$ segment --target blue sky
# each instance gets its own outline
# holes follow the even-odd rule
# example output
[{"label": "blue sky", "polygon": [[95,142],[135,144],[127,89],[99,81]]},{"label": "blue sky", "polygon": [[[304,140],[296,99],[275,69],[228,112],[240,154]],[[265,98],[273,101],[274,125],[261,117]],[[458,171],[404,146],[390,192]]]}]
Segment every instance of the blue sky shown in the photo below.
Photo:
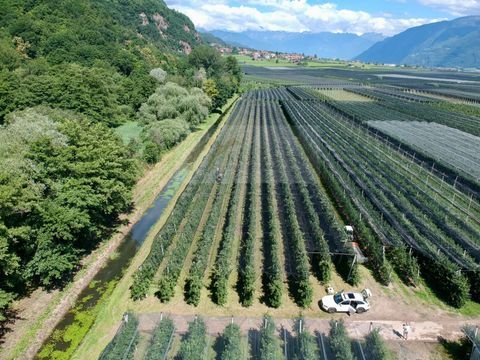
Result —
[{"label": "blue sky", "polygon": [[208,30],[216,29],[233,31],[256,30],[280,30],[296,32],[305,31],[318,32],[322,31],[341,32],[349,32],[359,34],[371,32],[381,33],[388,36],[402,31],[410,27],[437,21],[451,19],[461,16],[472,15],[480,15],[480,0],[333,0],[329,1],[311,0],[248,0],[244,1],[232,0],[166,0],[167,5],[184,13],[190,17],[196,26]]}]

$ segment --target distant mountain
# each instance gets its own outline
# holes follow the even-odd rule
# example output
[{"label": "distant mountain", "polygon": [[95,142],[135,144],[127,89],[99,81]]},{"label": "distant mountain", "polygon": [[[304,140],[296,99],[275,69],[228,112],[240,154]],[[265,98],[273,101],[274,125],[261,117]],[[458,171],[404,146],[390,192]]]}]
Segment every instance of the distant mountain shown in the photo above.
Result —
[{"label": "distant mountain", "polygon": [[316,33],[306,32],[300,33],[273,31],[256,31],[234,32],[219,30],[212,30],[210,33],[230,44],[237,46],[239,45],[260,50],[303,53],[307,55],[312,55],[316,54],[318,57],[348,59],[353,58],[384,38],[381,34],[370,33],[360,36],[348,33],[334,33],[324,32]]},{"label": "distant mountain", "polygon": [[357,57],[358,60],[371,62],[418,65],[433,67],[462,67],[467,68],[480,67],[480,16],[470,16],[448,21],[444,21],[411,28],[399,34],[384,40],[376,44]]},{"label": "distant mountain", "polygon": [[217,44],[223,46],[227,46],[227,43],[223,40],[217,37],[210,33],[206,32],[199,32],[201,40],[205,43],[208,44]]}]

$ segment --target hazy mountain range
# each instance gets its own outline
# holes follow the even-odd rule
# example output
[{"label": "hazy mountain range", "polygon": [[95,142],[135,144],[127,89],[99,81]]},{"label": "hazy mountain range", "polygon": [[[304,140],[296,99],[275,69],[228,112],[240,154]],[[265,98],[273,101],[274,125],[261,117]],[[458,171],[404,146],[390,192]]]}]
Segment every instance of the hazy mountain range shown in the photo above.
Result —
[{"label": "hazy mountain range", "polygon": [[274,51],[303,53],[307,55],[317,55],[318,57],[348,59],[352,59],[376,43],[384,38],[381,34],[370,33],[360,36],[348,33],[332,33],[326,32],[314,33],[306,32],[298,33],[275,31],[255,31],[233,32],[221,30],[214,30],[209,33],[232,45],[249,47],[254,49]]},{"label": "hazy mountain range", "polygon": [[444,21],[411,28],[399,34],[377,43],[356,58],[360,60],[372,62],[419,65],[431,67],[439,66],[448,67],[480,67],[480,16],[470,16],[448,21]]},{"label": "hazy mountain range", "polygon": [[368,62],[417,65],[429,67],[449,67],[480,68],[480,16],[469,16],[447,21],[443,21],[411,28],[392,37],[384,38],[381,34],[369,33],[360,36],[348,33],[331,33],[327,32],[313,33],[305,32],[299,33],[272,31],[255,31],[233,32],[221,30],[209,31],[213,35],[232,45],[249,47],[254,49],[287,52],[294,52],[328,58],[355,59]]}]

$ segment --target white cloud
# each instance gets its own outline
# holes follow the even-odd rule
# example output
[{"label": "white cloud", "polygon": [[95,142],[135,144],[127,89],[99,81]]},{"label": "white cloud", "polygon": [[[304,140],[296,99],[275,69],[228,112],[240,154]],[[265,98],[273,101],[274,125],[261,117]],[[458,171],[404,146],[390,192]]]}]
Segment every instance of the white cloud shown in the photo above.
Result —
[{"label": "white cloud", "polygon": [[469,15],[476,15],[480,14],[480,0],[419,0],[420,3],[427,6],[432,7],[456,16]]},{"label": "white cloud", "polygon": [[[262,30],[299,32],[303,31],[320,32],[324,31],[339,32],[347,32],[359,34],[370,32],[375,32],[387,35],[392,35],[411,27],[439,20],[437,19],[415,18],[395,18],[386,14],[378,15],[373,15],[367,12],[341,9],[334,3],[310,4],[305,0],[250,0],[242,1],[243,5],[237,6],[229,5],[229,0],[166,0],[167,4],[190,17],[196,26],[209,30],[220,29],[233,31]],[[419,0],[432,2],[442,0]]]}]

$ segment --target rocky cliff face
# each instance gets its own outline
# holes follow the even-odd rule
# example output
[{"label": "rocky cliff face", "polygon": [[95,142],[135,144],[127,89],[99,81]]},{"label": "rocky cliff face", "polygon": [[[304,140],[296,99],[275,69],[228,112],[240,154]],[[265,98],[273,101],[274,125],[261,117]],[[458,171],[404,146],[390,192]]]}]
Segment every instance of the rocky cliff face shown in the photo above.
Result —
[{"label": "rocky cliff face", "polygon": [[[153,24],[157,30],[159,35],[163,40],[168,42],[173,45],[176,41],[179,47],[173,46],[175,50],[180,51],[187,55],[191,52],[193,47],[198,43],[201,42],[200,37],[190,20],[182,15],[173,11],[173,14],[168,14],[171,10],[167,8],[168,12],[164,8],[163,15],[159,11],[149,15],[142,11],[139,15],[140,23],[141,27],[146,28]],[[171,24],[167,19],[168,15],[172,21],[173,19],[173,28],[171,28]]]}]

